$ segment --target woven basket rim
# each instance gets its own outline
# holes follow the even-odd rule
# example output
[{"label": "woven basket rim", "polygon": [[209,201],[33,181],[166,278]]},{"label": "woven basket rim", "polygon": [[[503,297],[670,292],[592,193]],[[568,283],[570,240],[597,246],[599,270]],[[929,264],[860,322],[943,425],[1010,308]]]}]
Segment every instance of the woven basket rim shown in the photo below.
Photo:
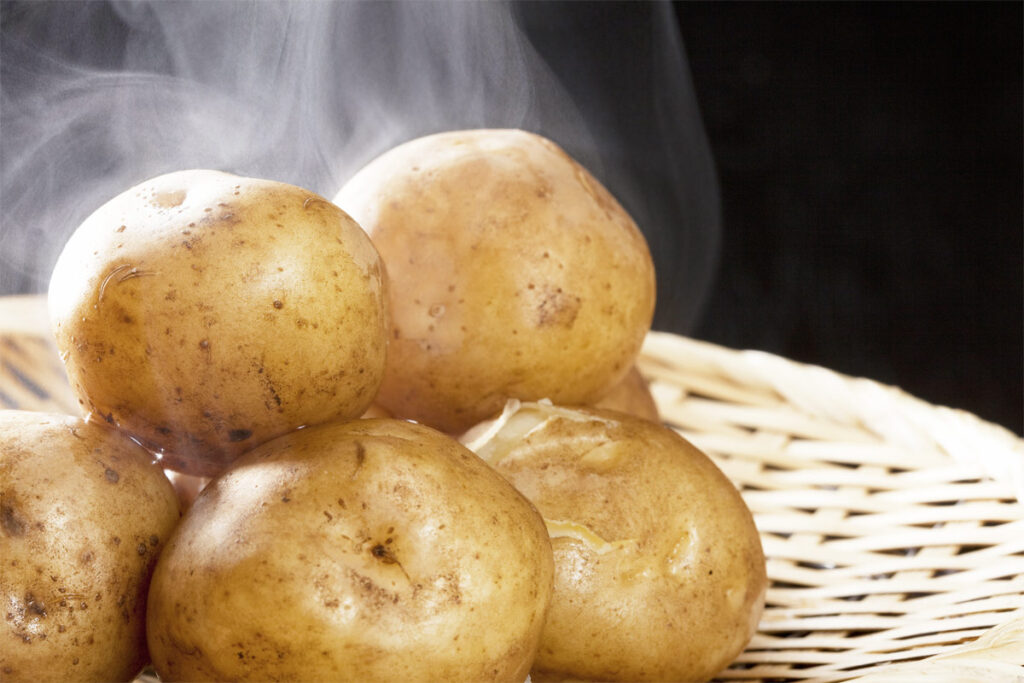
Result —
[{"label": "woven basket rim", "polygon": [[976,680],[1005,680],[1007,670],[1024,675],[1024,560],[1024,439],[967,411],[927,403],[894,386],[753,350],[737,350],[656,330],[646,338],[637,367],[649,382],[663,421],[709,453],[737,485],[755,516],[765,548],[772,585],[760,632],[722,680],[860,680],[873,683],[935,674],[940,663],[982,676]]},{"label": "woven basket rim", "polygon": [[[657,365],[681,351],[699,358],[717,373],[775,393],[780,400],[797,404],[806,412],[824,419],[837,419],[834,404],[810,400],[821,395],[807,392],[810,385],[815,391],[840,389],[851,397],[863,401],[863,405],[842,404],[846,411],[839,417],[844,421],[857,420],[880,437],[911,447],[921,442],[924,430],[947,457],[956,462],[978,462],[993,480],[1010,481],[1018,498],[1024,502],[1024,439],[1004,426],[988,421],[965,409],[932,404],[898,387],[868,378],[849,375],[818,365],[796,361],[767,352],[753,349],[736,349],[667,332],[651,331],[645,340],[638,365],[647,378],[657,377]],[[965,441],[965,436],[980,440],[985,448],[978,448],[975,441]],[[896,422],[893,410],[900,412],[903,421]]]}]

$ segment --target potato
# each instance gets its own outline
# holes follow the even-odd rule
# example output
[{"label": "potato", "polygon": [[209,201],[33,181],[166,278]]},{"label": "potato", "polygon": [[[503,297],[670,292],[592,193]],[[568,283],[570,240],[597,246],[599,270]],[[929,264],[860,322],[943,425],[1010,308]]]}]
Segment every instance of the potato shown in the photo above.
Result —
[{"label": "potato", "polygon": [[102,681],[131,680],[148,661],[144,631],[146,596],[155,560],[179,519],[178,502],[170,483],[145,449],[103,423],[87,422],[75,417],[18,411],[0,411],[0,593],[5,615],[0,644],[0,678],[4,681]]},{"label": "potato", "polygon": [[370,405],[382,378],[386,348],[387,325],[382,264],[369,238],[349,216],[318,195],[290,184],[194,169],[160,176],[129,190],[100,207],[72,234],[55,266],[49,289],[50,316],[73,390],[85,410],[125,430],[163,455],[165,466],[188,474],[211,476],[246,449],[303,425],[358,416]]},{"label": "potato", "polygon": [[389,418],[393,417],[389,412],[378,404],[375,403],[370,405],[361,417],[364,418]]},{"label": "potato", "polygon": [[180,506],[183,511],[189,508],[203,488],[209,483],[210,478],[185,474],[167,468],[164,473],[172,485],[178,497]]},{"label": "potato", "polygon": [[656,403],[652,395],[647,381],[634,365],[624,378],[606,395],[593,405],[598,408],[622,412],[655,422],[660,422],[660,417]]},{"label": "potato", "polygon": [[555,589],[533,674],[536,680],[569,678],[591,680],[706,680],[724,668],[741,652],[754,633],[762,612],[766,582],[765,559],[752,517],[736,489],[708,457],[667,427],[612,411],[560,408],[547,403],[510,403],[502,417],[471,430],[464,440],[533,502],[547,521],[556,563]]},{"label": "potato", "polygon": [[149,602],[149,643],[154,665],[163,680],[524,681],[533,660],[552,590],[553,564],[549,540],[541,516],[514,488],[455,440],[425,426],[392,419],[368,419],[303,429],[271,441],[240,458],[199,495],[168,545],[155,572]]},{"label": "potato", "polygon": [[651,324],[655,295],[654,269],[645,239],[631,218],[599,182],[551,141],[519,130],[468,130],[431,135],[402,144],[372,161],[346,183],[333,200],[366,228],[388,268],[393,325],[387,367],[378,402],[395,416],[414,419],[450,433],[459,433],[484,418],[498,414],[508,397],[533,400],[543,398],[566,404],[590,404],[608,392],[627,373]]}]

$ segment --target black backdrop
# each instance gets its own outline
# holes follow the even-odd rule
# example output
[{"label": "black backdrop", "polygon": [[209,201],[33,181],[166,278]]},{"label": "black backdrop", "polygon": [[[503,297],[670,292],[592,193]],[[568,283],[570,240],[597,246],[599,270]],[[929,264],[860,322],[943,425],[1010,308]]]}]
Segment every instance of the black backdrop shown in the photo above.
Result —
[{"label": "black backdrop", "polygon": [[756,348],[897,385],[930,402],[965,409],[1022,433],[1023,290],[1022,285],[1022,3],[686,3],[675,7],[720,180],[723,221],[721,262],[694,336],[736,348]]}]

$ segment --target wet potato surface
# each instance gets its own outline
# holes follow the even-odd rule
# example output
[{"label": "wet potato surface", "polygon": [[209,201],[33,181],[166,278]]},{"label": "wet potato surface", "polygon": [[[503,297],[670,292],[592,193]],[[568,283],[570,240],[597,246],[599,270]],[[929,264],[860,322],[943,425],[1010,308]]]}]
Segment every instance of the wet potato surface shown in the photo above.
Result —
[{"label": "wet potato surface", "polygon": [[549,539],[540,515],[514,488],[458,442],[425,426],[387,418],[309,427],[274,440],[243,456],[201,493],[158,562],[149,601],[149,644],[157,671],[167,680],[523,681],[530,669],[551,595],[553,564]]},{"label": "wet potato surface", "polygon": [[73,233],[55,267],[49,291],[50,313],[58,347],[83,410],[126,430],[165,455],[165,465],[190,474],[213,475],[240,453],[298,426],[340,417],[357,417],[371,403],[381,380],[386,349],[386,315],[383,271],[377,252],[360,227],[333,204],[309,191],[283,183],[240,177],[214,171],[194,170],[157,177],[123,193],[97,210]]},{"label": "wet potato surface", "polygon": [[708,457],[665,426],[613,411],[563,408],[545,404],[512,402],[500,419],[475,427],[462,439],[538,507],[551,533],[556,569],[554,596],[533,673],[538,680],[707,680],[729,664],[742,651],[754,633],[764,605],[766,570],[760,539],[750,513],[736,489]]},{"label": "wet potato surface", "polygon": [[0,416],[0,592],[4,605],[4,627],[0,636],[0,677],[5,681],[111,681],[132,679],[148,661],[145,640],[145,604],[152,569],[179,518],[178,500],[167,478],[143,448],[105,425],[85,422],[79,418],[18,411],[1,411]]}]

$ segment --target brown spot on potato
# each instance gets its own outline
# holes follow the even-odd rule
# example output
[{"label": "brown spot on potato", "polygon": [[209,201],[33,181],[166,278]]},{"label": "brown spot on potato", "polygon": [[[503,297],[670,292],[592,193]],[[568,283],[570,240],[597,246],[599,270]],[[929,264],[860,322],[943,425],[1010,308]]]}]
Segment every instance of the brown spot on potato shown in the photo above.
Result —
[{"label": "brown spot on potato", "polygon": [[182,190],[158,193],[153,195],[152,203],[161,208],[172,208],[176,206],[180,206],[184,201],[186,196],[186,191]]},{"label": "brown spot on potato", "polygon": [[356,440],[354,443],[355,449],[356,466],[351,476],[353,478],[358,474],[365,462],[366,454],[366,449],[364,445],[361,441]]},{"label": "brown spot on potato", "polygon": [[31,592],[25,594],[25,602],[26,610],[37,617],[47,617],[47,612],[45,606],[42,602],[38,601]]},{"label": "brown spot on potato", "polygon": [[8,536],[16,537],[24,535],[26,526],[24,521],[17,512],[14,507],[8,504],[0,505],[0,526]]},{"label": "brown spot on potato", "polygon": [[117,471],[110,468],[106,468],[104,474],[105,479],[109,482],[114,484],[118,483],[119,479],[119,474]]},{"label": "brown spot on potato", "polygon": [[546,286],[542,289],[540,301],[536,309],[536,323],[539,327],[554,326],[572,327],[581,306],[581,301],[580,297],[564,292],[561,287],[557,288]]},{"label": "brown spot on potato", "polygon": [[229,431],[228,436],[229,442],[236,443],[249,439],[252,435],[252,431],[248,429],[234,429]]},{"label": "brown spot on potato", "polygon": [[392,564],[396,562],[395,558],[385,546],[381,544],[376,544],[371,550],[371,554],[382,561],[386,564]]},{"label": "brown spot on potato", "polygon": [[279,309],[283,308],[283,302],[279,300],[274,300],[273,303],[273,307],[277,309]]}]

